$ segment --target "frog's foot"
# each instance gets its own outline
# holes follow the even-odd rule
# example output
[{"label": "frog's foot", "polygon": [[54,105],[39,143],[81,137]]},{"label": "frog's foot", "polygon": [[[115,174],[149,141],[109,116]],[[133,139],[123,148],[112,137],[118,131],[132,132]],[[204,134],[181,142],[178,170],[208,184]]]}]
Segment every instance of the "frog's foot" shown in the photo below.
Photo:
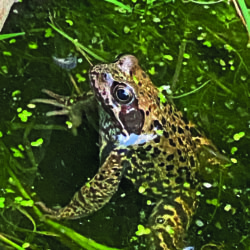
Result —
[{"label": "frog's foot", "polygon": [[44,213],[46,213],[46,214],[42,216],[45,218],[60,219],[60,217],[58,217],[58,213],[59,215],[60,213],[61,208],[57,209],[53,209],[49,208],[42,202],[35,202],[35,205],[39,206]]},{"label": "frog's foot", "polygon": [[71,123],[71,126],[73,133],[76,133],[76,128],[77,128],[81,125],[82,121],[82,113],[86,113],[87,117],[88,117],[90,113],[97,113],[92,111],[95,110],[95,105],[93,105],[94,99],[93,93],[92,92],[84,93],[80,96],[75,96],[71,97],[67,96],[63,96],[46,89],[44,89],[41,91],[54,99],[47,99],[39,98],[31,100],[31,103],[43,103],[52,105],[61,108],[60,110],[50,111],[45,114],[48,116],[53,116],[64,115],[68,116]]},{"label": "frog's foot", "polygon": [[72,100],[74,99],[67,96],[63,96],[55,93],[51,91],[46,89],[42,89],[42,92],[53,98],[53,99],[38,98],[36,99],[31,100],[31,103],[43,103],[52,105],[63,109],[60,110],[47,112],[46,115],[48,116],[65,115],[69,115],[70,111],[70,105],[72,105],[71,99]]}]

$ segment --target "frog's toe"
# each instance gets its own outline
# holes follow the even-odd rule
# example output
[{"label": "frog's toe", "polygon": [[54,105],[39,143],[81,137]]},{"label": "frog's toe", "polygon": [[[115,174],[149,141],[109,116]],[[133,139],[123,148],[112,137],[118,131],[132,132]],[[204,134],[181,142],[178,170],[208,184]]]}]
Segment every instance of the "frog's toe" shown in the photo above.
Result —
[{"label": "frog's toe", "polygon": [[48,214],[53,216],[54,215],[58,213],[59,209],[54,209],[48,208],[45,204],[45,203],[38,201],[40,202],[35,202],[35,205],[39,206],[42,210],[44,212]]}]

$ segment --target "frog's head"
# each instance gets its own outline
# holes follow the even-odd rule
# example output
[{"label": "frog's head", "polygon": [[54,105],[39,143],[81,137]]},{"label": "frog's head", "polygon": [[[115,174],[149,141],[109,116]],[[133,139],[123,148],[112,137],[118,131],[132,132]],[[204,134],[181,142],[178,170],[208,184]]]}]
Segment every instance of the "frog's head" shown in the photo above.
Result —
[{"label": "frog's head", "polygon": [[121,130],[127,134],[133,133],[138,135],[145,132],[149,129],[152,116],[154,116],[158,109],[159,103],[156,87],[155,88],[147,75],[138,64],[137,58],[131,55],[126,55],[119,58],[116,62],[108,64],[99,64],[93,67],[90,71],[90,80],[92,88],[100,105],[101,105],[119,125]]}]

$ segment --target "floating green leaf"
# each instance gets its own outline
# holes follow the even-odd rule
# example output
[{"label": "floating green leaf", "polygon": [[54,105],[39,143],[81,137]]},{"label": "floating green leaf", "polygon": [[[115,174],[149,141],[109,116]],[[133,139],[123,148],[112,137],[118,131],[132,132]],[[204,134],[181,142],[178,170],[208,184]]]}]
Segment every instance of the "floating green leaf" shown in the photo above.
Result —
[{"label": "floating green leaf", "polygon": [[32,116],[32,113],[26,110],[23,110],[22,112],[18,114],[18,116],[21,120],[23,122],[27,122],[28,121],[28,117]]},{"label": "floating green leaf", "polygon": [[171,61],[173,60],[173,57],[170,55],[164,55],[163,58],[168,60]]},{"label": "floating green leaf", "polygon": [[148,228],[146,228],[142,225],[140,224],[137,226],[138,230],[135,234],[138,236],[146,235],[151,233],[151,230]]},{"label": "floating green leaf", "polygon": [[29,48],[34,50],[38,48],[38,44],[35,42],[29,42],[28,46]]},{"label": "floating green leaf", "polygon": [[5,197],[0,197],[0,208],[4,208],[5,207],[5,203],[4,205],[5,201]]},{"label": "floating green leaf", "polygon": [[35,141],[31,142],[31,146],[36,147],[38,147],[42,145],[43,144],[43,140],[44,139],[40,138]]},{"label": "floating green leaf", "polygon": [[234,133],[233,139],[236,141],[238,141],[245,136],[245,132],[243,131],[235,134]]}]

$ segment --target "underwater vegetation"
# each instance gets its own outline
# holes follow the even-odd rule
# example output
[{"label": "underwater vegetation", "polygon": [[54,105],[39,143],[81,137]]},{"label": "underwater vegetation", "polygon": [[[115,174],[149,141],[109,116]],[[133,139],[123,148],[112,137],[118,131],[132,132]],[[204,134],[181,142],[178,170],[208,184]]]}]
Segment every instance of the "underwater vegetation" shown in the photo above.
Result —
[{"label": "underwater vegetation", "polygon": [[70,221],[55,221],[46,217],[34,203],[42,200],[49,207],[66,205],[76,191],[93,177],[98,170],[99,162],[98,134],[83,115],[81,126],[72,132],[72,123],[64,116],[45,116],[52,110],[50,106],[39,104],[31,104],[31,99],[47,97],[40,90],[48,89],[66,96],[75,96],[90,91],[88,72],[91,66],[100,63],[111,62],[120,54],[134,54],[139,60],[141,65],[161,92],[160,99],[164,102],[165,95],[169,95],[183,115],[197,126],[230,161],[229,164],[211,173],[203,173],[202,178],[202,187],[199,194],[199,204],[188,233],[188,238],[198,250],[205,244],[214,243],[224,249],[250,249],[250,173],[249,169],[250,163],[249,151],[250,139],[249,47],[249,7],[247,1],[201,1],[141,0],[77,1],[31,0],[14,4],[0,34],[0,230],[0,249],[141,249],[144,243],[142,239],[147,232],[144,226],[152,210],[151,201],[139,193],[128,180],[123,179],[117,192],[106,206],[88,217]]}]

